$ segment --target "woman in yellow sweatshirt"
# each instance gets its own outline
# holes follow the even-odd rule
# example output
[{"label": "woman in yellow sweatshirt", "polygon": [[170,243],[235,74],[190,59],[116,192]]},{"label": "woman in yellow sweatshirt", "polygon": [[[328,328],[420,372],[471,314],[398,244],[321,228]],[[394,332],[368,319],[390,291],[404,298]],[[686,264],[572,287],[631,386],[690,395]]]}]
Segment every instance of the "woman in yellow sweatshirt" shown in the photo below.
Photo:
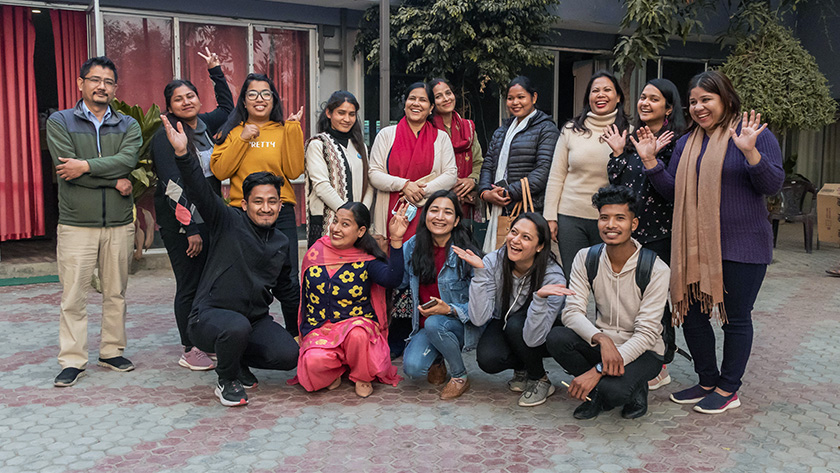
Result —
[{"label": "woman in yellow sweatshirt", "polygon": [[[299,120],[302,110],[284,121],[281,101],[275,86],[266,75],[252,73],[247,76],[240,92],[235,109],[221,129],[211,160],[211,171],[219,180],[230,179],[230,206],[239,208],[243,197],[242,184],[247,176],[255,172],[268,171],[285,179],[280,196],[283,204],[276,223],[277,228],[289,239],[289,257],[292,268],[292,280],[298,282],[298,243],[294,208],[296,200],[290,181],[300,176],[304,171],[304,157],[303,134]],[[284,314],[287,331],[297,336],[297,314]]]}]

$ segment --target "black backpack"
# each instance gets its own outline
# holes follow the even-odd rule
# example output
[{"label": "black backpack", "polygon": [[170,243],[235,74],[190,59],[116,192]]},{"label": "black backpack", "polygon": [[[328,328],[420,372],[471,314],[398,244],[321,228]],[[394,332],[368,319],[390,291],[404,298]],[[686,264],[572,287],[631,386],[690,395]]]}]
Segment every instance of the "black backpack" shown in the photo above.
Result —
[{"label": "black backpack", "polygon": [[[640,290],[643,297],[650,280],[657,255],[654,251],[646,248],[641,248],[637,264],[635,276],[635,281],[637,286]],[[671,323],[671,311],[665,310],[661,322],[664,328],[662,335],[665,346],[664,363],[669,363],[673,360],[675,353],[679,353],[691,361],[691,356],[676,345],[676,337],[674,328]],[[599,262],[600,257],[606,244],[602,243],[593,246],[588,249],[585,261],[585,266],[587,273],[588,281],[591,289],[598,272]]]}]

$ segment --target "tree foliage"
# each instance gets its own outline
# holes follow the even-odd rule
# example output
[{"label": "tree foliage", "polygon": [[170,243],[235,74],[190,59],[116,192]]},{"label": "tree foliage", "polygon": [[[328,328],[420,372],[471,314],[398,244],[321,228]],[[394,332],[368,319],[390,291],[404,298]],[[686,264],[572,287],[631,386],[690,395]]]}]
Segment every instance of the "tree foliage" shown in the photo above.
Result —
[{"label": "tree foliage", "polygon": [[833,122],[837,104],[831,97],[826,77],[821,73],[814,57],[805,50],[789,29],[774,21],[768,21],[763,24],[758,31],[739,42],[734,51],[727,59],[721,70],[729,77],[739,94],[744,110],[754,109],[762,113],[762,118],[779,130],[818,129]]},{"label": "tree foliage", "polygon": [[[769,9],[769,0],[622,0],[627,9],[620,25],[623,30],[632,30],[630,34],[621,37],[614,49],[615,63],[621,73],[639,66],[646,60],[656,58],[673,38],[678,38],[685,43],[691,35],[704,33],[716,35],[719,43],[734,42],[742,39],[765,24],[779,19],[796,10],[797,6],[809,0],[779,0],[775,9]],[[722,32],[705,32],[703,21],[713,14],[724,14],[729,18],[728,27]],[[834,4],[835,0],[829,0],[825,3]]]},{"label": "tree foliage", "polygon": [[[559,0],[414,0],[405,2],[391,14],[391,47],[393,51],[391,65],[395,72],[422,76],[428,78],[437,76],[446,77],[462,89],[471,82],[481,91],[490,82],[503,84],[510,80],[525,66],[547,66],[552,56],[544,50],[532,46],[548,37],[554,17],[547,11],[550,6],[557,4]],[[377,5],[366,10],[354,52],[365,55],[370,65],[369,71],[374,72],[379,66],[379,11]]]}]

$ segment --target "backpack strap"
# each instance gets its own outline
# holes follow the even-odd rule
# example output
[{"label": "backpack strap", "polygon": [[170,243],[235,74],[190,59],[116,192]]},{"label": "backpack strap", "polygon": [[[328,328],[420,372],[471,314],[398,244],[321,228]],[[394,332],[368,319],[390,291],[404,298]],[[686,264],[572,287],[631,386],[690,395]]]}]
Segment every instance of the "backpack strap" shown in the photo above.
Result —
[{"label": "backpack strap", "polygon": [[593,282],[597,275],[598,271],[600,256],[606,244],[602,243],[590,247],[586,255],[585,266],[587,272],[587,276],[590,288],[593,288]]},{"label": "backpack strap", "polygon": [[657,255],[654,251],[646,248],[641,248],[637,263],[635,278],[636,283],[640,290],[643,298],[645,290],[649,283]]}]

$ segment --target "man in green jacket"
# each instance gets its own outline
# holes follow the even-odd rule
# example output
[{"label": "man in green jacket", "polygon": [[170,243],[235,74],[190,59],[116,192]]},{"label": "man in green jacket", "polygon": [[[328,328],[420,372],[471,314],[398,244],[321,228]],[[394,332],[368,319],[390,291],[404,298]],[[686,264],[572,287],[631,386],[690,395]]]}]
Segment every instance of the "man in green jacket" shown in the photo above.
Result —
[{"label": "man in green jacket", "polygon": [[117,72],[114,63],[105,56],[88,59],[82,66],[76,82],[83,97],[74,108],[55,112],[47,121],[47,142],[58,176],[59,214],[57,233],[57,258],[59,278],[63,287],[60,316],[60,349],[58,359],[63,371],[55,378],[54,386],[73,386],[84,373],[88,360],[86,300],[94,268],[99,267],[103,298],[101,337],[98,364],[116,371],[131,371],[135,366],[122,355],[126,344],[125,323],[125,293],[127,285],[129,260],[134,238],[132,187],[128,177],[136,165],[142,138],[139,124],[132,118],[121,114],[111,107],[117,85]]}]

